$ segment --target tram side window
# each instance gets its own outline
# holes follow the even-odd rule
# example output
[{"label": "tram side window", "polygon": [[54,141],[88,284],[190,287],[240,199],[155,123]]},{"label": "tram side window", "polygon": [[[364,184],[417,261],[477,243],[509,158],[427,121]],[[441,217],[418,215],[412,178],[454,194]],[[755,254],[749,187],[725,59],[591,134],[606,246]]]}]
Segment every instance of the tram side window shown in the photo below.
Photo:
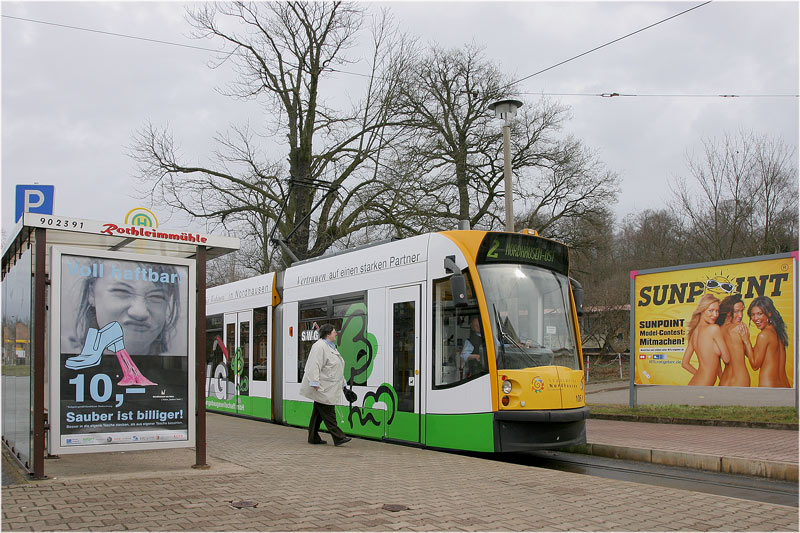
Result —
[{"label": "tram side window", "polygon": [[219,345],[223,338],[223,314],[211,315],[206,317],[206,361],[207,365],[211,366],[212,371],[224,360],[221,347]]},{"label": "tram side window", "polygon": [[254,327],[253,336],[253,381],[267,381],[267,368],[268,346],[269,339],[268,332],[268,324],[267,307],[254,309],[253,314],[253,323]]},{"label": "tram side window", "polygon": [[433,365],[434,389],[454,386],[488,373],[488,361],[480,315],[469,272],[464,271],[467,288],[468,305],[464,307],[456,307],[453,302],[449,277],[433,282],[433,308],[432,312],[434,349]]},{"label": "tram side window", "polygon": [[297,382],[301,382],[304,374],[305,365],[312,346],[315,341],[319,339],[318,330],[320,326],[328,320],[328,303],[326,298],[322,300],[307,301],[299,303],[299,311],[298,330],[299,328],[298,343]]},{"label": "tram side window", "polygon": [[[300,332],[298,339],[298,356],[297,369],[298,383],[302,381],[306,362],[312,346],[319,339],[318,330],[324,323],[331,323],[339,333],[338,344],[341,355],[347,361],[355,361],[357,366],[368,368],[368,355],[365,350],[342,330],[345,329],[352,334],[366,329],[366,293],[351,294],[322,299],[300,302],[298,310],[299,311],[298,328]],[[366,374],[360,376],[354,376],[354,385],[366,384]],[[359,353],[352,353],[355,349],[359,349]],[[346,378],[350,377],[346,370]]]},{"label": "tram side window", "polygon": [[332,299],[332,317],[329,322],[334,326],[339,333],[337,340],[338,349],[345,361],[344,377],[349,382],[352,377],[353,385],[367,385],[367,374],[374,354],[366,343],[356,338],[367,333],[367,317],[366,298],[364,294],[355,296],[351,295],[342,297],[336,297]]}]

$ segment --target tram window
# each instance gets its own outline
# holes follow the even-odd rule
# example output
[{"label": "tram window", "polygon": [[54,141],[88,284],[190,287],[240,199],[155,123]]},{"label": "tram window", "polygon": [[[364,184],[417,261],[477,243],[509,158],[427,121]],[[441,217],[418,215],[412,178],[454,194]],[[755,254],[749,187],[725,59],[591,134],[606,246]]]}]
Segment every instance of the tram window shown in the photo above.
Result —
[{"label": "tram window", "polygon": [[330,321],[339,333],[337,344],[340,352],[345,361],[344,375],[346,380],[354,385],[366,385],[370,366],[372,359],[375,355],[365,340],[360,335],[367,332],[367,318],[366,292],[361,294],[336,297],[332,299],[333,316]]},{"label": "tram window", "polygon": [[298,331],[299,329],[298,341],[297,382],[301,382],[303,377],[305,364],[312,345],[318,338],[318,328],[328,319],[328,299],[320,299],[300,302],[298,312]]},{"label": "tram window", "polygon": [[212,371],[223,361],[223,357],[222,350],[219,346],[219,342],[215,342],[217,338],[223,340],[223,314],[211,315],[206,317],[206,361],[207,365],[211,365]]},{"label": "tram window", "polygon": [[300,311],[300,319],[309,319],[324,318],[328,316],[328,307],[326,301],[320,302],[309,302],[304,304]]},{"label": "tram window", "polygon": [[333,299],[333,317],[338,317],[340,318],[348,316],[352,311],[352,306],[355,304],[364,303],[364,296],[355,298]]},{"label": "tram window", "polygon": [[267,367],[268,345],[269,340],[268,331],[268,325],[267,308],[264,307],[253,310],[253,381],[267,381]]},{"label": "tram window", "polygon": [[307,319],[305,320],[300,320],[298,327],[300,334],[298,340],[297,383],[301,382],[304,374],[305,365],[312,346],[319,338],[318,331],[320,325],[316,322],[321,319]]},{"label": "tram window", "polygon": [[434,389],[454,386],[488,373],[488,362],[479,310],[469,274],[465,271],[468,305],[464,307],[456,307],[453,302],[449,277],[434,282],[433,287],[434,296],[432,317],[433,321],[434,354],[433,363]]},{"label": "tram window", "polygon": [[[228,350],[229,359],[229,363],[232,367],[236,351],[236,322],[231,322],[227,324],[225,331],[224,343]],[[227,381],[230,382],[231,386],[235,387],[236,381],[236,376],[235,371],[231,366],[231,368],[227,375]]]},{"label": "tram window", "polygon": [[[366,293],[351,294],[310,301],[300,302],[298,309],[299,313],[298,328],[300,332],[298,339],[297,382],[302,382],[306,362],[312,346],[318,339],[318,328],[325,323],[330,323],[341,333],[342,327],[354,313],[364,313],[366,308]],[[348,354],[343,351],[342,355],[348,361]],[[339,339],[340,345],[343,339]],[[359,384],[357,379],[355,384]]]},{"label": "tram window", "polygon": [[493,329],[498,368],[511,370],[553,365],[576,369],[580,369],[575,339],[569,295],[569,281],[565,276],[542,268],[529,265],[503,264],[478,266],[487,304],[493,317],[490,325]]}]

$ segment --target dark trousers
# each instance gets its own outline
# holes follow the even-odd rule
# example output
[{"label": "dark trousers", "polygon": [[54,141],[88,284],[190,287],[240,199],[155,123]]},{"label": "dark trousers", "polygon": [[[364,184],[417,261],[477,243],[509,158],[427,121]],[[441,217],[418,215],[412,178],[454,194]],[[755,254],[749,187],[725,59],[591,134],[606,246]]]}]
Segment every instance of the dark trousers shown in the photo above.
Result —
[{"label": "dark trousers", "polygon": [[338,426],[334,406],[320,403],[315,401],[313,405],[308,431],[308,442],[312,443],[320,439],[319,432],[320,426],[323,420],[335,442],[340,441],[346,437],[344,433]]}]

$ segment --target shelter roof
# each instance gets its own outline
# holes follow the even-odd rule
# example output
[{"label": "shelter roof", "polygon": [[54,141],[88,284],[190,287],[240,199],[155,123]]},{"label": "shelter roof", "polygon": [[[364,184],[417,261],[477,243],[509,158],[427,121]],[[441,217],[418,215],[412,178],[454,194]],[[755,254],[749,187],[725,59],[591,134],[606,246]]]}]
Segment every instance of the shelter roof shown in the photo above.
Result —
[{"label": "shelter roof", "polygon": [[71,217],[25,213],[15,229],[13,238],[3,250],[3,267],[14,254],[21,249],[34,229],[43,228],[47,230],[46,237],[48,245],[67,245],[106,251],[119,251],[184,258],[194,258],[199,246],[205,246],[207,251],[207,259],[213,259],[239,249],[241,240],[234,237],[194,233],[190,232],[90,220]]}]

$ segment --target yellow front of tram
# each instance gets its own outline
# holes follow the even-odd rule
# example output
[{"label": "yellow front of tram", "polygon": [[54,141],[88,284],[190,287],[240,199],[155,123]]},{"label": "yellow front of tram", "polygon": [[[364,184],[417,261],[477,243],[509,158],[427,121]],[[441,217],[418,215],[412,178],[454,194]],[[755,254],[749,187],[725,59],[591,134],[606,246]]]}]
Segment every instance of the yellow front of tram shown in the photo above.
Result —
[{"label": "yellow front of tram", "polygon": [[495,451],[513,451],[554,448],[585,443],[585,421],[589,414],[585,402],[585,380],[577,316],[569,276],[568,248],[561,243],[526,233],[473,232],[453,232],[449,235],[473,261],[469,261],[476,295],[479,303],[488,367],[492,382]]}]

